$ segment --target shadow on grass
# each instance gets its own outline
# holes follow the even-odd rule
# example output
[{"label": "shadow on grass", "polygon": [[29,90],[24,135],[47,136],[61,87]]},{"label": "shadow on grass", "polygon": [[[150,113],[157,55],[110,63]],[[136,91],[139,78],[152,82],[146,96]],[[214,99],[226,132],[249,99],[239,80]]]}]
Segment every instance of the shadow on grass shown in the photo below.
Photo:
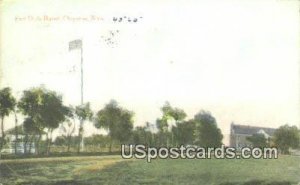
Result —
[{"label": "shadow on grass", "polygon": [[[188,162],[187,166],[183,166],[183,163],[179,163],[180,167],[180,170],[166,167],[170,165],[175,165],[171,161],[155,163],[151,166],[145,166],[151,164],[137,163],[133,161],[123,161],[107,166],[104,168],[93,168],[98,162],[94,160],[85,162],[75,160],[70,162],[55,161],[50,163],[22,163],[0,164],[0,181],[3,181],[3,185],[9,184],[10,185],[89,185],[112,184],[120,185],[161,184],[191,184],[195,185],[200,184],[212,184],[211,178],[211,173],[193,173],[193,171],[188,171],[184,174],[182,168],[186,169],[191,166]],[[295,180],[285,181],[272,181],[272,178],[264,181],[255,179],[248,181],[236,181],[228,177],[228,182],[224,182],[224,179],[219,179],[218,185],[292,185],[291,181],[295,184]],[[76,169],[81,169],[78,174]],[[152,167],[156,167],[153,170]]]},{"label": "shadow on grass", "polygon": [[[224,183],[219,184],[221,185],[292,185],[292,183],[285,181],[268,181],[270,182],[256,180],[252,180],[252,181],[237,183],[239,182],[235,183],[230,182]],[[84,182],[75,180],[61,180],[63,181],[43,183],[45,185],[86,185],[87,183],[88,182]],[[27,183],[22,183],[22,185],[34,185],[42,183],[40,182],[31,182]],[[94,184],[93,182],[92,184]]]},{"label": "shadow on grass", "polygon": [[254,180],[250,180],[252,181],[242,182],[229,182],[218,184],[221,185],[292,185],[292,183],[287,181],[270,181]]},{"label": "shadow on grass", "polygon": [[46,185],[84,185],[84,183],[80,183],[76,181],[72,180],[61,180],[63,181],[53,182],[45,182],[37,181],[27,182],[17,183],[17,185],[37,185],[41,184]]}]

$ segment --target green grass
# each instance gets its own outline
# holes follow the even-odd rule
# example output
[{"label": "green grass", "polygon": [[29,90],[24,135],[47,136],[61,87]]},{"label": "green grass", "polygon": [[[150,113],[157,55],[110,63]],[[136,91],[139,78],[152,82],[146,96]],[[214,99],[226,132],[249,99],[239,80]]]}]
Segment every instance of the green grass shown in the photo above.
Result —
[{"label": "green grass", "polygon": [[170,159],[164,160],[160,159],[154,160],[149,164],[144,160],[123,160],[117,156],[110,156],[106,157],[73,157],[51,158],[33,159],[11,160],[0,161],[0,181],[3,185],[24,184],[28,185],[31,184],[44,184],[48,185],[52,184],[61,185],[87,185],[118,184],[130,185],[139,184],[171,184],[176,185],[201,184],[205,185],[209,184],[224,185],[242,184],[257,185],[267,184],[271,185],[296,184],[300,183],[300,157],[290,156],[279,156],[279,159],[262,160],[248,159],[230,159],[226,160],[216,159],[207,160],[195,159]]}]

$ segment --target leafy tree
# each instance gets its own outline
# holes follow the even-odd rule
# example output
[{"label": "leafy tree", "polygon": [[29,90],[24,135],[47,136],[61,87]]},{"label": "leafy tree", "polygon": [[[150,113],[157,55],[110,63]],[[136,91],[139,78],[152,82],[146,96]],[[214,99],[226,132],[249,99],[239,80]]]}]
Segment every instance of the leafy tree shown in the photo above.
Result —
[{"label": "leafy tree", "polygon": [[54,144],[58,146],[63,146],[67,145],[66,137],[62,136],[57,136],[55,139]]},{"label": "leafy tree", "polygon": [[60,130],[62,133],[64,138],[67,146],[67,152],[71,151],[70,150],[72,139],[72,135],[74,134],[75,130],[75,117],[76,117],[75,113],[75,109],[73,107],[69,106],[70,107],[66,108],[66,122],[62,124],[61,123]]},{"label": "leafy tree", "polygon": [[266,137],[262,134],[256,133],[251,136],[245,138],[247,139],[247,140],[252,143],[253,147],[266,147],[268,143],[267,142],[267,138],[264,138]]},{"label": "leafy tree", "polygon": [[109,135],[111,139],[110,143],[109,152],[111,152],[112,144],[113,140],[116,140],[122,143],[128,141],[132,132],[133,126],[133,112],[130,111],[119,106],[117,102],[115,100],[111,100],[103,109],[98,111],[96,115],[95,122],[94,124],[96,128],[103,128],[107,130]]},{"label": "leafy tree", "polygon": [[194,135],[195,125],[195,121],[191,120],[187,121],[185,121],[177,123],[177,126],[172,128],[172,131],[174,134],[175,139],[177,143],[177,145],[182,145],[191,144],[193,143],[195,138]]},{"label": "leafy tree", "polygon": [[83,139],[84,127],[84,122],[88,120],[90,120],[91,121],[93,117],[93,113],[90,107],[90,103],[85,103],[85,104],[78,106],[75,109],[75,113],[78,118],[80,122],[80,126],[78,132],[78,146],[77,151],[79,154],[80,150],[80,143],[83,147],[84,143]]},{"label": "leafy tree", "polygon": [[4,120],[4,119],[7,115],[8,117],[10,113],[14,111],[16,103],[16,101],[14,97],[12,96],[11,89],[7,87],[0,90],[0,110],[1,128],[1,135],[0,146],[0,150],[2,149],[5,143]]},{"label": "leafy tree", "polygon": [[[175,120],[175,123],[176,127],[172,127],[172,144],[174,145],[178,145],[178,144],[182,138],[177,137],[177,139],[174,139],[174,135],[179,136],[179,135],[183,135],[185,133],[179,133],[184,130],[180,129],[185,126],[185,125],[180,124],[186,117],[187,116],[185,112],[181,109],[177,108],[174,108],[172,109],[171,110],[170,116]],[[181,128],[179,128],[180,126]]]},{"label": "leafy tree", "polygon": [[156,126],[160,133],[161,132],[166,132],[168,129],[168,123],[163,119],[158,119],[160,118],[156,119]]},{"label": "leafy tree", "polygon": [[157,137],[158,139],[158,145],[160,146],[164,146],[164,145],[168,146],[169,142],[168,129],[168,123],[166,119],[159,119],[159,117],[156,121],[156,126],[158,129]]},{"label": "leafy tree", "polygon": [[18,119],[17,114],[18,110],[17,112],[17,108],[18,107],[14,106],[14,110],[13,110],[15,121],[15,148],[14,146],[15,152],[15,156],[17,153],[17,148],[19,140],[18,135]]},{"label": "leafy tree", "polygon": [[299,131],[296,126],[293,126],[283,125],[276,130],[274,134],[274,138],[275,146],[276,146],[283,152],[281,153],[288,154],[289,152],[289,148],[295,148],[299,147],[300,143],[300,140]]},{"label": "leafy tree", "polygon": [[[38,145],[39,141],[37,141],[36,134],[42,132],[39,127],[35,124],[33,119],[30,117],[26,117],[23,123],[23,127],[25,135],[24,139],[23,137],[24,150],[24,154],[29,153],[31,152],[32,144],[33,143],[35,143],[36,147]],[[29,148],[27,148],[28,144],[29,142]]]},{"label": "leafy tree", "polygon": [[[185,112],[181,109],[172,107],[169,102],[166,102],[161,109],[161,110],[163,114],[161,119],[157,119],[157,126],[160,132],[161,137],[162,139],[166,139],[167,143],[167,147],[169,144],[169,140],[171,137],[172,145],[177,145],[179,141],[174,139],[174,134],[177,135],[179,135],[180,129],[178,129],[174,128],[177,127],[179,123],[183,121],[186,117],[187,116]],[[175,126],[176,127],[172,126],[172,132],[169,133],[168,126],[169,128],[169,121],[173,121],[171,120],[175,121]]]},{"label": "leafy tree", "polygon": [[222,144],[223,135],[222,135],[221,131],[217,126],[217,124],[215,118],[208,112],[203,110],[194,116],[194,120],[196,125],[195,132],[195,144],[197,144],[201,146],[202,147],[220,147]]},{"label": "leafy tree", "polygon": [[184,110],[177,108],[173,108],[171,111],[170,116],[174,119],[176,124],[180,121],[183,121],[186,117],[187,116],[185,112],[184,111]]},{"label": "leafy tree", "polygon": [[[38,137],[36,143],[37,153],[39,153],[39,144],[45,128],[48,132],[47,135],[47,145],[46,152],[49,153],[53,130],[57,128],[61,122],[65,121],[65,117],[67,113],[67,109],[62,103],[62,97],[57,94],[56,92],[48,90],[42,87],[37,88],[33,88],[28,90],[23,91],[23,95],[18,103],[18,107],[21,112],[27,117],[31,124],[28,124],[29,130],[34,131],[34,138],[37,134]],[[49,137],[50,134],[50,139]]]},{"label": "leafy tree", "polygon": [[23,94],[21,98],[18,103],[18,108],[23,115],[27,116],[27,118],[25,118],[24,125],[24,130],[30,131],[30,132],[34,138],[37,136],[37,139],[35,140],[36,152],[37,153],[39,153],[39,148],[41,137],[43,133],[43,129],[45,128],[45,125],[41,116],[40,111],[40,110],[42,106],[42,94],[44,93],[44,89],[42,88],[34,88],[27,90],[23,91]]},{"label": "leafy tree", "polygon": [[153,144],[152,138],[152,134],[151,131],[148,130],[147,126],[137,126],[133,131],[132,135],[133,143],[136,144],[144,144],[149,146]]},{"label": "leafy tree", "polygon": [[162,108],[161,106],[161,110],[163,114],[162,119],[167,120],[172,119],[172,111],[173,109],[168,101],[167,100],[163,106]]},{"label": "leafy tree", "polygon": [[52,140],[52,134],[54,129],[58,128],[60,123],[64,122],[66,120],[66,116],[68,113],[68,108],[63,105],[62,101],[62,97],[60,96],[55,92],[46,90],[42,95],[42,102],[40,110],[40,116],[42,117],[45,128],[47,128],[48,132],[47,135],[47,151],[46,149],[47,155],[50,151],[50,147]]},{"label": "leafy tree", "polygon": [[85,144],[89,146],[93,146],[91,148],[95,151],[101,151],[101,148],[103,148],[109,145],[110,143],[110,137],[106,135],[96,134],[92,134],[94,135],[85,138]]}]

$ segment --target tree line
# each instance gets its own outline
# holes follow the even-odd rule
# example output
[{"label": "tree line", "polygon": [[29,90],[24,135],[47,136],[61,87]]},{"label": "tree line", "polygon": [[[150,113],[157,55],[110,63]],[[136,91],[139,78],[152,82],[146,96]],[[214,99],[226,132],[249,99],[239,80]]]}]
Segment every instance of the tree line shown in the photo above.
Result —
[{"label": "tree line", "polygon": [[247,140],[251,143],[253,147],[257,147],[261,148],[266,147],[277,147],[280,151],[280,152],[284,154],[288,154],[290,153],[290,149],[296,149],[300,147],[300,130],[295,126],[290,126],[286,124],[286,125],[281,126],[277,129],[275,131],[273,137],[270,137],[266,138],[263,134],[257,133],[256,133],[251,136],[246,137],[246,141]]},{"label": "tree line", "polygon": [[[54,144],[67,146],[67,151],[70,151],[71,146],[76,146],[77,152],[80,153],[81,144],[83,144],[84,126],[88,120],[92,122],[97,129],[105,129],[108,135],[95,135],[85,138],[87,144],[96,146],[98,142],[109,146],[110,153],[114,144],[144,144],[150,146],[165,146],[167,147],[185,145],[195,145],[205,147],[218,147],[222,145],[223,135],[218,127],[216,119],[212,116],[210,112],[203,110],[199,111],[192,119],[187,120],[187,115],[183,109],[171,106],[169,102],[165,102],[161,109],[162,116],[156,119],[155,125],[148,122],[143,126],[134,127],[133,122],[134,112],[122,107],[113,99],[101,109],[95,112],[92,111],[89,102],[76,106],[67,106],[63,104],[62,96],[56,92],[42,87],[36,87],[24,90],[19,100],[14,97],[10,88],[7,87],[0,90],[0,111],[1,127],[0,152],[8,142],[5,131],[5,117],[13,114],[15,118],[15,153],[17,149],[18,142],[24,144],[24,151],[26,154],[28,144],[34,144],[35,148],[36,154],[41,154],[40,146],[43,146],[45,154],[49,154],[53,143],[53,131],[57,129],[62,130],[64,134],[56,138]],[[299,130],[285,125],[277,130],[274,138],[275,145],[285,151],[290,147],[299,147]],[[255,135],[247,139],[255,145],[262,146],[266,141]],[[18,114],[24,115],[24,120],[20,125],[18,122]],[[78,129],[78,133],[75,133],[76,121],[79,121]],[[19,137],[20,127],[22,127],[23,133],[23,137]],[[46,135],[46,141],[42,140],[42,135]]]},{"label": "tree line", "polygon": [[[181,109],[172,106],[167,102],[161,107],[162,117],[157,119],[155,126],[159,130],[155,133],[148,122],[144,126],[138,126],[134,129],[133,122],[134,112],[122,107],[113,99],[101,109],[94,113],[91,109],[90,103],[76,106],[67,106],[63,104],[62,96],[55,92],[42,87],[36,87],[23,91],[21,98],[17,101],[13,96],[10,88],[7,87],[0,90],[1,139],[0,146],[1,150],[7,142],[5,135],[4,118],[13,113],[16,117],[15,122],[15,139],[16,137],[15,148],[18,142],[23,142],[26,150],[26,143],[34,143],[37,155],[39,154],[41,143],[43,143],[45,149],[45,153],[49,154],[51,148],[53,131],[58,128],[64,131],[63,136],[59,137],[57,143],[65,143],[69,150],[71,145],[77,144],[77,152],[81,152],[80,151],[84,130],[84,124],[88,121],[92,121],[96,129],[105,129],[108,133],[104,140],[108,143],[110,152],[114,143],[137,144],[145,144],[155,146],[178,146],[182,144],[198,144],[204,146],[221,146],[223,137],[214,117],[208,111],[200,111],[193,119],[186,121],[186,113]],[[19,139],[17,114],[21,114],[25,116],[22,125],[25,136]],[[76,120],[80,122],[79,126],[78,133],[74,133],[75,129]],[[41,141],[43,135],[46,135],[46,142]]]}]

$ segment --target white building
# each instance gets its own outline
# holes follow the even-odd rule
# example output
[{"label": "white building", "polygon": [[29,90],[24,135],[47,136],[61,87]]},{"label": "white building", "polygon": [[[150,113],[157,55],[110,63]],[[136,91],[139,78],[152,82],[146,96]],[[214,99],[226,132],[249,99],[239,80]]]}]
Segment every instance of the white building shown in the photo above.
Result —
[{"label": "white building", "polygon": [[230,132],[230,147],[234,147],[238,149],[240,149],[244,147],[251,147],[252,145],[247,139],[247,137],[249,137],[253,135],[254,134],[260,134],[264,135],[265,138],[268,139],[272,137],[276,129],[275,128],[271,128],[254,126],[244,125],[240,125],[232,123],[231,125]]}]

